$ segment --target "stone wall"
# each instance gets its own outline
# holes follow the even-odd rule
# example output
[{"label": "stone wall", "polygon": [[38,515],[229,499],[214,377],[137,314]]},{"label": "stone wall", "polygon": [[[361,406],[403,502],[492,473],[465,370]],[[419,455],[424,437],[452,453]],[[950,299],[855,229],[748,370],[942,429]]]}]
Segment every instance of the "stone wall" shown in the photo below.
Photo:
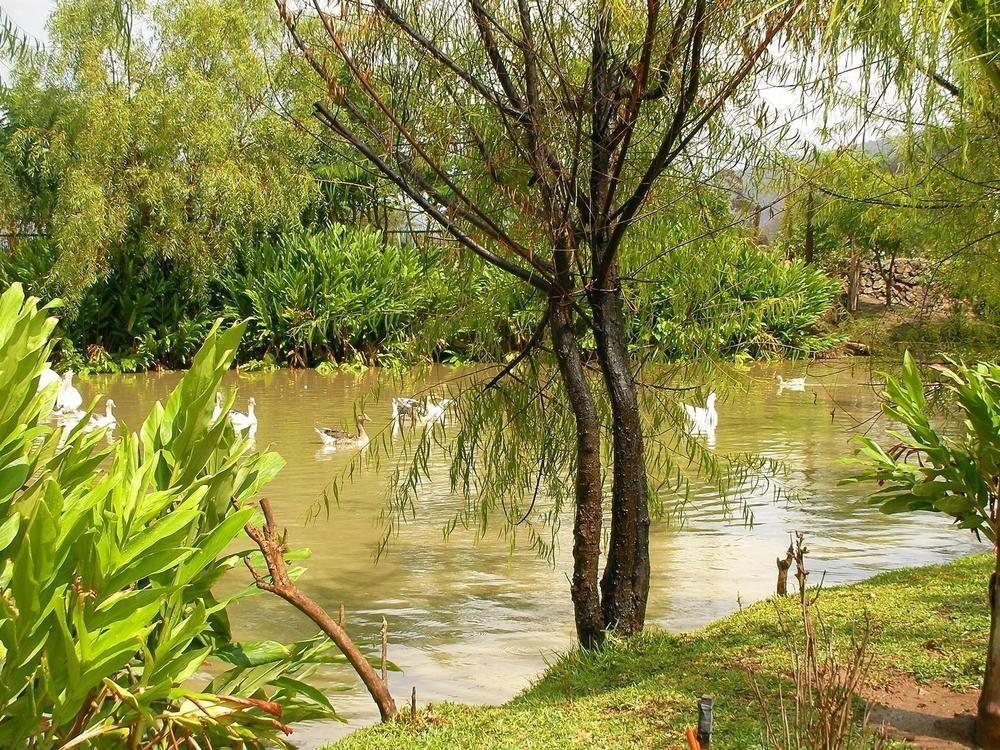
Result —
[{"label": "stone wall", "polygon": [[[919,259],[898,259],[895,264],[894,271],[892,302],[894,306],[907,307],[936,306],[941,303],[926,284],[929,265],[926,261]],[[876,264],[865,264],[861,270],[859,291],[862,298],[866,301],[885,304],[885,282]]]}]

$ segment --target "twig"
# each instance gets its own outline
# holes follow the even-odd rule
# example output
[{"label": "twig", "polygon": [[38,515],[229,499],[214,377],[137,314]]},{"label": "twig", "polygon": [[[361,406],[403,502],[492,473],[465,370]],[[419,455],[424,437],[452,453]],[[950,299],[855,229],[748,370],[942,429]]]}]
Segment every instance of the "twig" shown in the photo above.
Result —
[{"label": "twig", "polygon": [[381,679],[341,625],[335,620],[317,603],[299,590],[290,577],[284,557],[286,531],[279,532],[270,503],[265,497],[259,503],[266,523],[261,530],[249,522],[244,527],[247,534],[263,554],[269,573],[267,579],[255,569],[249,558],[243,559],[257,587],[280,597],[291,604],[315,623],[337,646],[345,656],[365,685],[377,706],[383,722],[397,716],[397,709],[386,682],[385,643],[385,625],[383,625],[383,670]]}]

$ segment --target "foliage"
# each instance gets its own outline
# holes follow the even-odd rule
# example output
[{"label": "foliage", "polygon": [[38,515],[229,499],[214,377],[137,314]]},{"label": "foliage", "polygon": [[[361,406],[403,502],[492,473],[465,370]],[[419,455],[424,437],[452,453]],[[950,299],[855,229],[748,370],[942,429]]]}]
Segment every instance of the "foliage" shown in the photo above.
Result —
[{"label": "foliage", "polygon": [[[870,499],[886,513],[935,512],[951,517],[959,529],[967,529],[997,545],[1000,492],[1000,366],[984,362],[970,366],[953,362],[936,368],[945,380],[944,392],[954,400],[962,420],[954,437],[931,423],[930,412],[918,368],[907,351],[901,380],[888,379],[883,411],[907,430],[890,433],[900,442],[886,450],[869,437],[859,436],[861,461],[868,466],[856,479],[876,481],[880,486]],[[975,738],[977,746],[994,746],[1000,739],[1000,712],[996,708],[1000,699],[1000,604],[997,593],[1000,552],[995,552],[995,567],[989,583],[990,637],[976,723]]]},{"label": "foliage", "polygon": [[946,379],[945,392],[953,399],[962,417],[960,433],[953,436],[931,422],[930,410],[917,365],[908,352],[904,358],[903,374],[899,380],[888,378],[883,412],[890,418],[901,424],[905,430],[890,433],[899,441],[886,450],[872,438],[859,435],[859,458],[869,467],[854,480],[876,481],[879,487],[870,499],[886,513],[925,511],[945,514],[953,518],[958,526],[984,536],[995,544],[997,537],[996,511],[1000,484],[1000,365],[985,363],[969,366],[955,363],[935,368]]},{"label": "foliage", "polygon": [[[955,185],[948,171],[960,168],[951,155],[939,155],[933,166],[921,165],[906,155],[916,145],[898,137],[881,143],[883,151],[870,154],[859,148],[841,149],[820,154],[812,163],[791,163],[791,183],[800,187],[788,200],[783,216],[779,243],[790,257],[805,258],[807,232],[812,231],[814,260],[830,272],[840,276],[848,274],[852,263],[857,262],[876,268],[886,283],[886,304],[892,306],[891,285],[897,259],[917,257],[928,261],[929,273],[925,283],[935,286],[935,290],[974,300],[981,305],[994,299],[992,269],[982,267],[983,258],[996,252],[993,244],[964,246],[969,238],[962,224],[971,218],[967,210],[957,207],[966,200],[978,201],[967,189]],[[946,133],[927,128],[919,138],[927,141],[940,140],[934,150],[948,154],[955,144],[946,142]]]},{"label": "foliage", "polygon": [[674,249],[643,271],[653,282],[633,285],[637,311],[632,324],[637,345],[644,344],[647,335],[665,359],[701,356],[794,356],[818,352],[836,343],[836,337],[817,333],[816,325],[834,302],[840,286],[818,269],[797,261],[786,264],[781,254],[759,246],[740,235],[731,233],[710,237],[698,243]]},{"label": "foliage", "polygon": [[131,8],[130,33],[122,37],[120,3],[115,0],[70,0],[59,4],[49,23],[50,45],[16,64],[12,86],[3,93],[4,127],[0,134],[2,192],[11,198],[0,206],[3,224],[20,233],[49,236],[58,253],[48,278],[49,296],[65,295],[72,315],[82,292],[103,278],[125,256],[138,266],[150,258],[166,259],[207,275],[245,239],[284,227],[298,227],[303,210],[317,197],[314,180],[300,166],[312,159],[312,145],[290,122],[270,111],[295,94],[289,61],[279,51],[280,34],[264,0],[143,3]]},{"label": "foliage", "polygon": [[30,36],[19,27],[7,13],[0,9],[0,60],[18,59],[28,53],[32,46],[37,44]]},{"label": "foliage", "polygon": [[[56,384],[36,394],[39,373],[47,364],[55,320],[14,284],[0,298],[0,482],[0,744],[7,747],[116,746],[173,747],[186,736],[225,745],[279,743],[289,721],[335,715],[327,699],[299,679],[318,662],[330,660],[327,642],[314,640],[292,645],[233,642],[227,612],[228,603],[254,589],[219,599],[211,590],[219,578],[239,562],[240,555],[225,552],[254,513],[242,507],[281,468],[281,459],[274,453],[257,453],[223,420],[210,424],[215,393],[234,356],[242,329],[211,330],[191,369],[164,404],[156,404],[138,432],[126,434],[105,448],[103,431],[85,432],[86,419],[69,431],[49,426]],[[206,684],[203,674],[210,660],[224,669]]]},{"label": "foliage", "polygon": [[[953,294],[974,303],[978,312],[998,321],[1000,306],[997,256],[1000,251],[996,183],[1000,167],[1000,143],[995,125],[1000,99],[1000,40],[996,5],[988,2],[948,2],[925,0],[903,3],[882,3],[869,0],[839,0],[831,5],[831,20],[823,39],[827,68],[805,88],[810,96],[823,101],[832,118],[820,135],[831,136],[836,152],[806,158],[806,169],[797,169],[792,188],[803,188],[793,204],[803,207],[811,188],[835,193],[842,202],[836,212],[861,217],[860,231],[865,237],[902,238],[904,250],[915,250],[934,263],[934,280]],[[864,147],[889,148],[889,159],[858,154],[842,145],[856,140],[861,133],[865,139]],[[852,109],[858,117],[844,117]],[[851,75],[841,75],[850,65]]]},{"label": "foliage", "polygon": [[[716,727],[712,747],[721,750],[758,748],[766,727],[745,669],[753,664],[768,704],[774,707],[795,688],[789,679],[791,662],[774,603],[761,602],[694,632],[675,634],[651,628],[640,637],[610,641],[602,650],[593,652],[575,650],[556,659],[537,682],[513,700],[501,706],[436,705],[413,721],[360,730],[330,747],[347,750],[437,750],[530,747],[545,750],[578,746],[647,748],[684,747],[683,728],[695,724],[697,699],[706,694],[716,694]],[[836,647],[848,648],[861,611],[870,611],[874,634],[868,650],[873,659],[871,681],[882,686],[904,674],[919,683],[943,684],[965,692],[981,679],[981,654],[986,645],[987,621],[979,581],[992,568],[990,558],[981,555],[964,558],[949,564],[890,572],[856,584],[825,589],[818,605]],[[792,622],[800,605],[795,597],[777,600],[777,611]]]},{"label": "foliage", "polygon": [[236,265],[225,272],[221,283],[225,317],[249,322],[250,352],[301,367],[329,359],[342,363],[357,358],[368,364],[382,363],[417,349],[416,339],[426,317],[438,312],[443,300],[444,275],[437,264],[440,250],[421,251],[413,246],[385,243],[379,232],[336,226],[322,233],[284,236],[279,241],[254,245],[239,253]]}]

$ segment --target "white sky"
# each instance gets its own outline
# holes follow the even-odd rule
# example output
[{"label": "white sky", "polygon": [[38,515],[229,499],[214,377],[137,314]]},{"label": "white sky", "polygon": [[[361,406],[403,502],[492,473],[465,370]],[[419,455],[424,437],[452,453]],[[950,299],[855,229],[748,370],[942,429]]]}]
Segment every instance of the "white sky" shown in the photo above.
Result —
[{"label": "white sky", "polygon": [[8,17],[20,26],[24,31],[40,40],[45,40],[45,22],[55,5],[54,0],[2,0],[0,6]]}]

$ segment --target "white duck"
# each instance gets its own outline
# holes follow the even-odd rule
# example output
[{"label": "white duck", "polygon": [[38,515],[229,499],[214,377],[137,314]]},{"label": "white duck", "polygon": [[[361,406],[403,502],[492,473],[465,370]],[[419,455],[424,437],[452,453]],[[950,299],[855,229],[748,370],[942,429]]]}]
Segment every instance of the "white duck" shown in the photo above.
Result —
[{"label": "white duck", "polygon": [[425,398],[421,414],[420,415],[420,421],[425,424],[437,421],[443,422],[445,418],[448,405],[452,403],[452,399],[444,398],[436,402],[430,393]]},{"label": "white duck", "polygon": [[61,380],[61,376],[57,372],[47,366],[40,372],[37,388],[37,392],[40,392],[48,386]]},{"label": "white duck", "polygon": [[776,375],[776,380],[779,392],[779,393],[784,390],[797,391],[804,391],[807,385],[805,377],[794,378],[786,380],[780,375]]},{"label": "white duck", "polygon": [[106,403],[106,410],[104,415],[96,414],[92,416],[84,430],[90,432],[97,429],[106,428],[113,430],[117,427],[117,420],[113,413],[113,409],[116,405],[112,399],[108,399]]},{"label": "white duck", "polygon": [[338,428],[318,427],[314,428],[316,433],[320,436],[326,446],[333,447],[340,445],[350,445],[365,446],[370,440],[364,426],[367,422],[371,421],[369,416],[365,413],[361,413],[357,417],[356,423],[357,433],[352,435],[344,430]]},{"label": "white duck", "polygon": [[237,433],[250,432],[251,435],[255,434],[258,426],[258,420],[255,413],[255,398],[251,397],[248,401],[248,409],[246,414],[235,411],[229,411],[228,417],[233,427]]},{"label": "white duck", "polygon": [[216,392],[215,404],[211,419],[211,424],[215,424],[221,415],[223,410],[223,394],[220,392]]},{"label": "white duck", "polygon": [[83,403],[83,398],[78,389],[73,386],[72,381],[74,374],[72,370],[68,370],[62,377],[62,382],[55,403],[55,410],[63,413],[67,413],[79,411]]},{"label": "white duck", "polygon": [[707,398],[706,403],[704,407],[694,406],[688,404],[684,404],[684,409],[693,433],[710,433],[714,431],[718,423],[718,414],[715,407],[716,399],[716,394],[712,391]]}]

